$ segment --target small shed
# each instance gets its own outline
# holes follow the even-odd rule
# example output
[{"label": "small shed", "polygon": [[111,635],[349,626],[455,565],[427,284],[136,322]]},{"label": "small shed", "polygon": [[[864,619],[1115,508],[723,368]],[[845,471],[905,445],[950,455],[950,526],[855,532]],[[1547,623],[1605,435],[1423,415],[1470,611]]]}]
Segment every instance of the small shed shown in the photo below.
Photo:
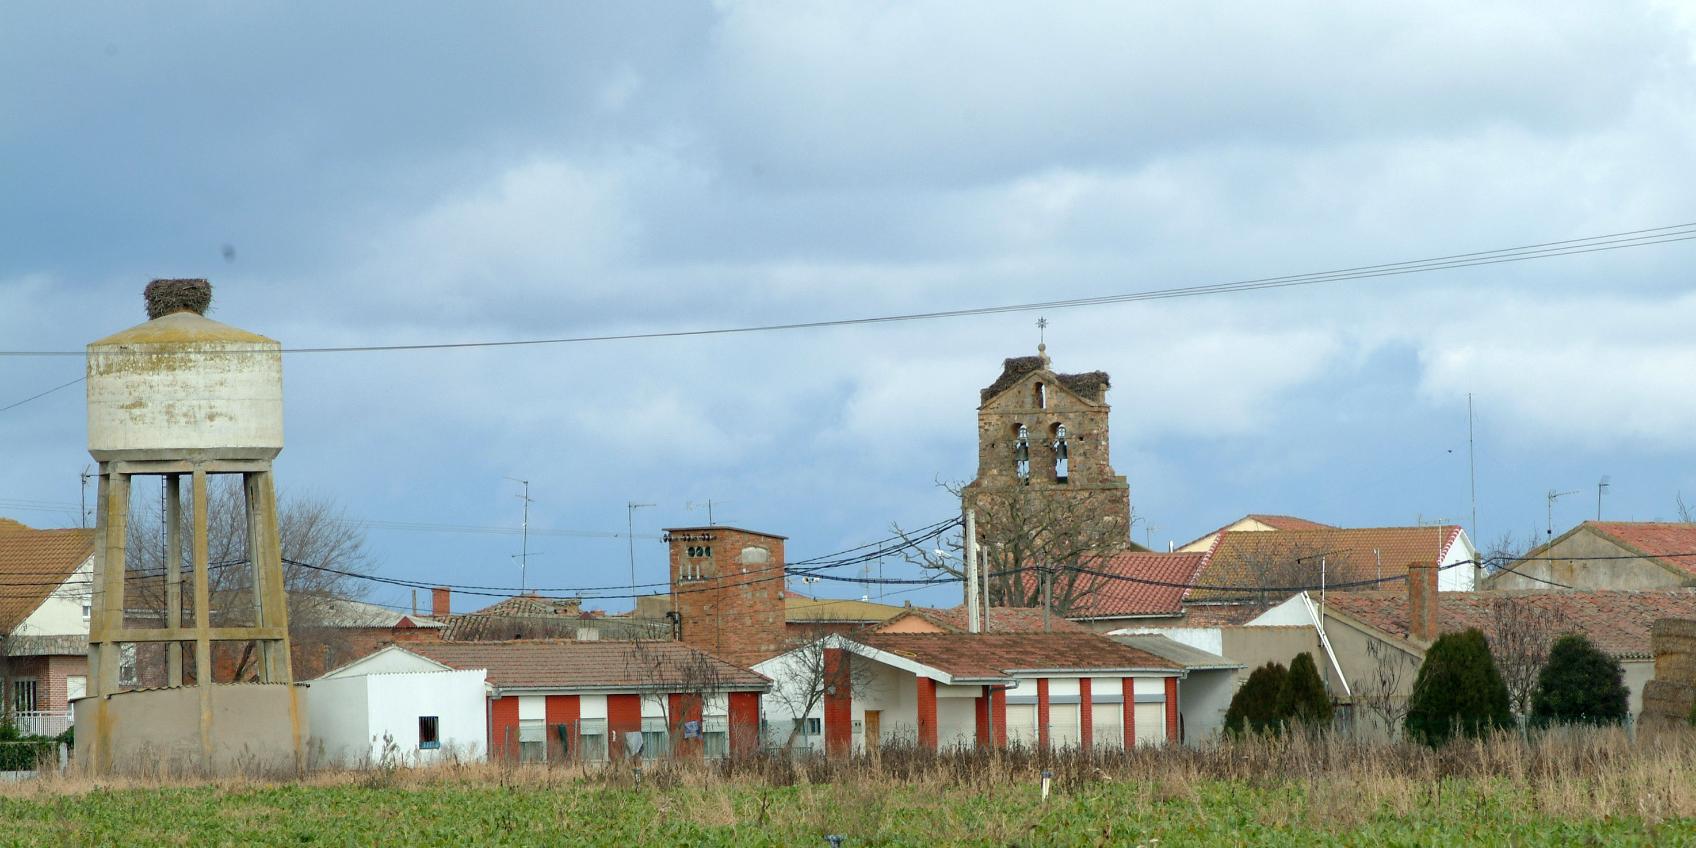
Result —
[{"label": "small shed", "polygon": [[455,669],[397,646],[390,646],[311,680],[309,749],[317,764],[351,766],[375,763],[406,765],[428,764],[444,760],[473,761],[487,758],[486,672],[481,669]]}]

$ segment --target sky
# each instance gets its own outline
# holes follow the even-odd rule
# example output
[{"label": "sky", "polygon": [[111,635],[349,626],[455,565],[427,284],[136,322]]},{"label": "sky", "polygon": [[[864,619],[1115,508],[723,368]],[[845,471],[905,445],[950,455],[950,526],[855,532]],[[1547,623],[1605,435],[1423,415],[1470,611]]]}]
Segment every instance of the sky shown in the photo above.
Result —
[{"label": "sky", "polygon": [[[1138,292],[1489,250],[1696,221],[1696,10],[1672,3],[854,3],[0,4],[0,350],[68,351],[145,319],[139,293],[150,278],[205,276],[216,286],[213,318],[302,347],[437,343],[642,333],[879,316]],[[1545,533],[1551,489],[1555,532],[1596,515],[1598,481],[1610,520],[1676,519],[1680,493],[1696,503],[1695,241],[1263,292],[886,324],[658,340],[404,352],[290,354],[285,362],[287,446],[275,466],[284,497],[332,500],[351,520],[516,529],[530,481],[528,587],[565,589],[628,581],[632,539],[639,583],[666,578],[660,529],[715,521],[787,535],[790,560],[831,553],[946,518],[960,507],[939,484],[974,476],[977,391],[997,378],[1004,357],[1034,354],[1041,315],[1056,370],[1111,373],[1112,463],[1131,485],[1137,542],[1182,544],[1248,512],[1291,514],[1348,527],[1459,521],[1479,543]],[[36,526],[76,526],[88,453],[80,384],[0,412],[0,513]],[[365,530],[376,574],[460,585],[519,586],[518,535],[376,525]],[[0,356],[0,408],[78,379],[80,358]],[[821,593],[950,604],[959,590],[820,584]],[[372,584],[371,600],[405,606],[408,590]],[[890,559],[884,577],[912,577],[914,567]]]}]

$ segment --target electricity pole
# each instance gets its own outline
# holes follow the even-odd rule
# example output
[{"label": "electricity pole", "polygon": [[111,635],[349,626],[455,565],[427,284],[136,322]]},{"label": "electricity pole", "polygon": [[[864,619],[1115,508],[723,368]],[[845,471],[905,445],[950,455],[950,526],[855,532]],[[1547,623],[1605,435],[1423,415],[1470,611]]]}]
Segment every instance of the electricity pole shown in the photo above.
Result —
[{"label": "electricity pole", "polygon": [[964,544],[964,573],[966,588],[965,602],[967,609],[968,633],[979,633],[983,631],[979,594],[980,589],[979,582],[978,545],[976,534],[975,509],[967,508],[964,512],[963,524]]}]

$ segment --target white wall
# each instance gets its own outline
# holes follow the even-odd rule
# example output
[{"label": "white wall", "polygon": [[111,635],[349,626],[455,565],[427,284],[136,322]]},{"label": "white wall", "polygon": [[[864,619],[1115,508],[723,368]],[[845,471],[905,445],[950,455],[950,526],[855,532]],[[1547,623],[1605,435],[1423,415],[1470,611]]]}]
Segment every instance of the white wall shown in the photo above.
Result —
[{"label": "white wall", "polygon": [[87,636],[90,622],[82,614],[84,600],[90,596],[93,560],[92,555],[43,601],[41,605],[20,623],[12,634],[20,636]]},{"label": "white wall", "polygon": [[[395,761],[404,765],[426,764],[452,756],[462,760],[482,760],[486,755],[487,724],[484,670],[414,672],[410,673],[384,673],[313,681],[309,701],[313,747],[325,761],[354,765],[363,761],[378,762],[385,756],[385,733],[392,739]],[[419,749],[418,718],[432,715],[437,717],[440,749]]]},{"label": "white wall", "polygon": [[362,677],[367,675],[385,673],[421,673],[446,670],[445,666],[396,646],[390,646],[325,674],[318,680],[349,677]]}]

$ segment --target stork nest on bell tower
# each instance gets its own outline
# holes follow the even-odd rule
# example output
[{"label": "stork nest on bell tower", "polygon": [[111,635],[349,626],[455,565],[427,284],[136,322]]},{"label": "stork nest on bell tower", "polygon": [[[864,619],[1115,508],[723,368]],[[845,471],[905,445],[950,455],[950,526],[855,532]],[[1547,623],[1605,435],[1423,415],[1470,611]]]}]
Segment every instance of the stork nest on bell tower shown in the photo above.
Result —
[{"label": "stork nest on bell tower", "polygon": [[183,311],[204,315],[209,307],[212,295],[210,282],[205,279],[155,279],[147,285],[144,292],[148,318],[153,319]]}]

